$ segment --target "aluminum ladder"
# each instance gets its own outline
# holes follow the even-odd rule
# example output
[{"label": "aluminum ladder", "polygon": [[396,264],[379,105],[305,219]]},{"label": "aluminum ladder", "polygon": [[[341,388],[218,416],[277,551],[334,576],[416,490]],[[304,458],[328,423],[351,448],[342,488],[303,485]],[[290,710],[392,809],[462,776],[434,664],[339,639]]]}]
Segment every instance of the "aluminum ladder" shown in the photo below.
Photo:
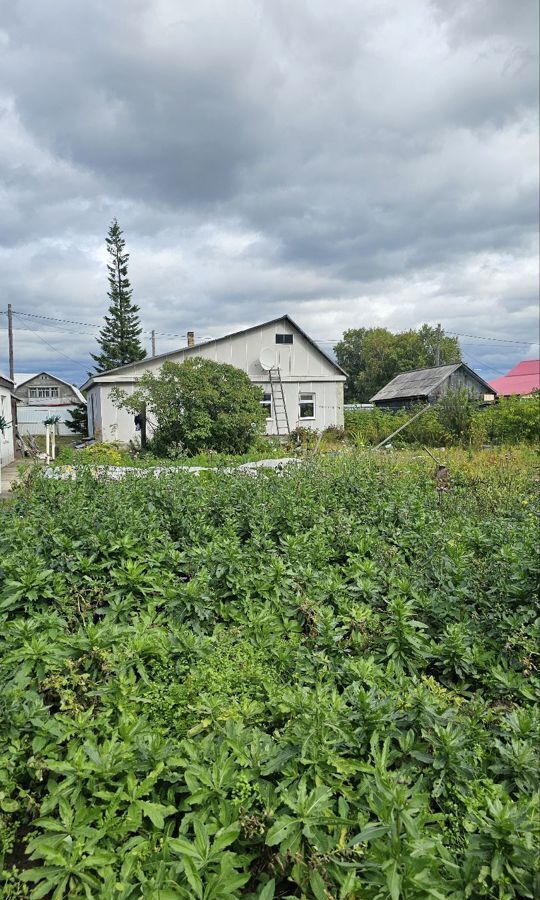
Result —
[{"label": "aluminum ladder", "polygon": [[269,375],[273,412],[276,425],[277,434],[290,436],[290,429],[288,416],[284,393],[283,384],[281,377],[280,368],[278,367],[269,370]]}]

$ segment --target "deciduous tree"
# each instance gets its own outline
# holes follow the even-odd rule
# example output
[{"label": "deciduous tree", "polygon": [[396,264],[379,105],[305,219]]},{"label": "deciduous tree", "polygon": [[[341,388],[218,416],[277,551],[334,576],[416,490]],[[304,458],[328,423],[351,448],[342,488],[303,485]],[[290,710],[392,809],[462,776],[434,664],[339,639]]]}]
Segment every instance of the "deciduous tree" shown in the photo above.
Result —
[{"label": "deciduous tree", "polygon": [[437,365],[437,353],[439,349],[441,365],[460,361],[461,354],[457,338],[445,336],[443,331],[439,334],[436,328],[424,324],[420,329],[394,333],[385,328],[368,328],[350,329],[344,333],[343,338],[335,347],[337,361],[349,375],[345,390],[346,402],[368,402],[373,395],[399,373]]},{"label": "deciduous tree", "polygon": [[156,423],[152,445],[156,453],[165,453],[174,445],[191,454],[206,450],[238,454],[248,451],[263,428],[266,414],[261,405],[262,391],[250,381],[246,373],[230,365],[195,357],[181,364],[165,361],[157,375],[149,372],[142,376],[134,393],[129,396],[117,389],[112,396],[118,405],[137,413],[145,408],[148,420]]}]

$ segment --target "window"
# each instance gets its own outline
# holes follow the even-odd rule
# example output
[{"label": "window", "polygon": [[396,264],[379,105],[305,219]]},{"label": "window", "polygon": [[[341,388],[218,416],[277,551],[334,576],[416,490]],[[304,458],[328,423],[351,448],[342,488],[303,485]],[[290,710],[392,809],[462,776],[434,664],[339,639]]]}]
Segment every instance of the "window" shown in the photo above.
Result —
[{"label": "window", "polygon": [[266,411],[268,420],[272,417],[272,400],[271,393],[264,393],[263,398],[260,402],[263,407]]},{"label": "window", "polygon": [[315,393],[300,393],[299,398],[299,415],[300,419],[315,419]]},{"label": "window", "polygon": [[293,334],[276,334],[276,344],[293,344]]},{"label": "window", "polygon": [[49,398],[58,398],[59,394],[59,390],[58,387],[40,387],[36,388],[28,388],[28,394],[30,398],[48,399]]}]

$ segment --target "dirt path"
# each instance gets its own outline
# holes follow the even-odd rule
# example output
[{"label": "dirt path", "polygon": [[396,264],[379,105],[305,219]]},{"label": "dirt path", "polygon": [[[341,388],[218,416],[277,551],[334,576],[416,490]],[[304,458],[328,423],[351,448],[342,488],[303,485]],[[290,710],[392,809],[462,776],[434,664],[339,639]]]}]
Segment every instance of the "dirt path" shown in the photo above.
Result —
[{"label": "dirt path", "polygon": [[34,464],[34,460],[24,459],[18,459],[2,467],[0,474],[0,497],[4,498],[9,496],[13,486],[19,477],[19,467],[26,467]]}]

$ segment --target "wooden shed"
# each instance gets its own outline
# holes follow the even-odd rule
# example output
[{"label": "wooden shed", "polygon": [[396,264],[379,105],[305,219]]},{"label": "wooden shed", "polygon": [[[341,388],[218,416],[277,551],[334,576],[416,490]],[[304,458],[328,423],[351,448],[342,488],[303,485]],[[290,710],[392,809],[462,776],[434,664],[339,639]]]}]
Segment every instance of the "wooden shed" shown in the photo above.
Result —
[{"label": "wooden shed", "polygon": [[433,403],[449,391],[463,388],[479,399],[494,399],[496,393],[492,387],[464,363],[452,364],[422,369],[403,373],[397,376],[371,398],[377,408],[394,410],[420,403]]}]

